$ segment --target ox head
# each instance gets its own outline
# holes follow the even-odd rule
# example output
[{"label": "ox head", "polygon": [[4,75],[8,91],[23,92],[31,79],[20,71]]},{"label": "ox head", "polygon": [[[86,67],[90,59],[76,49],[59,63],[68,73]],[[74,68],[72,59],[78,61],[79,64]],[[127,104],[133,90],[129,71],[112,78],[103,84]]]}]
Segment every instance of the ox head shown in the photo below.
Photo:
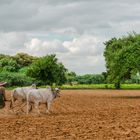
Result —
[{"label": "ox head", "polygon": [[31,87],[36,89],[37,88],[36,84],[32,84]]},{"label": "ox head", "polygon": [[60,97],[60,89],[59,88],[55,88],[54,90],[55,94],[55,97]]}]

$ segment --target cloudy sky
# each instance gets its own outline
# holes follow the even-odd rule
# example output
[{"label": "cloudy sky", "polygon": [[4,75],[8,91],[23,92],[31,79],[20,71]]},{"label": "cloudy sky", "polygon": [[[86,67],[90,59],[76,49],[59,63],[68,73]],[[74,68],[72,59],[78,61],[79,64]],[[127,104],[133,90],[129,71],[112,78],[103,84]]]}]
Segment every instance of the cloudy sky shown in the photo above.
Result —
[{"label": "cloudy sky", "polygon": [[100,73],[105,71],[105,63],[103,55],[104,47],[103,42],[113,37],[119,37],[133,31],[140,32],[140,0],[0,0],[0,53],[9,54],[13,55],[19,52],[24,52],[28,53],[32,55],[43,56],[49,54],[55,53],[59,59],[69,70],[74,71],[78,74],[93,73]]}]

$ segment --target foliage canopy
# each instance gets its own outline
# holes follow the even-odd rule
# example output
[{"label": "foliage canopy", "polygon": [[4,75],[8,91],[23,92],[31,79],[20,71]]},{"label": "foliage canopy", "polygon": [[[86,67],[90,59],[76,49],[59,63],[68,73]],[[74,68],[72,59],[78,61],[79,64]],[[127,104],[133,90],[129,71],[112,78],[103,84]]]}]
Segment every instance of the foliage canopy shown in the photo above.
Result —
[{"label": "foliage canopy", "polygon": [[106,47],[104,53],[106,64],[107,72],[109,81],[114,83],[116,88],[120,88],[120,84],[122,80],[130,79],[132,75],[135,75],[140,72],[140,35],[138,34],[133,33],[118,39],[117,38],[113,38],[108,41],[104,43]]},{"label": "foliage canopy", "polygon": [[58,85],[62,85],[66,80],[65,73],[67,70],[62,63],[59,63],[58,60],[55,55],[48,55],[43,57],[42,57],[38,60],[33,63],[30,67],[27,72],[27,75],[32,77],[36,79],[36,80],[43,81],[44,84],[52,85],[54,84]]}]

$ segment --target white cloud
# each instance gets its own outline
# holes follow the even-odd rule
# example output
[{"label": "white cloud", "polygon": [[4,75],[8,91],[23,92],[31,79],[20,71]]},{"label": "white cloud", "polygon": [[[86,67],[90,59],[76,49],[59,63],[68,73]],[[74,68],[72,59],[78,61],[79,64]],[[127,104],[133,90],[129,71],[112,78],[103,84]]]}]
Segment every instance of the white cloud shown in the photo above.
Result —
[{"label": "white cloud", "polygon": [[[62,0],[24,0],[25,1],[17,0],[1,0],[0,3],[0,31],[5,31],[9,32],[18,31],[22,32],[23,31],[33,31],[37,32],[39,31],[54,32],[59,31],[69,34],[69,32],[77,33],[82,34],[86,32],[87,33],[91,32],[95,34],[100,34],[100,35],[104,34],[108,37],[119,34],[118,29],[120,28],[120,24],[126,21],[127,25],[131,25],[131,22],[136,21],[134,22],[139,22],[140,17],[139,12],[140,14],[140,7],[139,9],[140,4],[138,0],[119,0],[115,1],[111,0],[106,1],[104,0],[68,0],[70,1]],[[133,26],[132,30],[136,30],[140,31],[140,29],[135,26]],[[123,25],[125,34],[128,30]],[[110,23],[114,23],[119,26],[116,26]]]},{"label": "white cloud", "polygon": [[78,73],[85,73],[85,68],[87,73],[100,73],[103,71],[105,71],[104,64],[105,66],[105,60],[104,62],[103,54],[104,48],[102,43],[104,40],[105,39],[95,37],[91,35],[83,35],[78,38],[75,38],[71,41],[64,41],[63,44],[65,47],[69,49],[69,53],[68,53],[65,55],[60,55],[58,56],[69,69]]},{"label": "white cloud", "polygon": [[24,51],[34,55],[40,56],[50,54],[60,53],[64,53],[68,51],[68,49],[63,46],[61,41],[60,40],[56,40],[55,38],[55,40],[47,41],[43,41],[37,38],[33,38],[32,40],[31,38],[31,41],[25,44],[25,48],[22,50]]},{"label": "white cloud", "polygon": [[40,56],[52,53],[56,53],[62,62],[69,68],[74,71],[78,73],[94,73],[99,73],[105,70],[105,66],[103,54],[104,49],[103,44],[104,41],[109,39],[112,37],[116,37],[124,35],[129,32],[133,31],[140,32],[140,5],[139,0],[75,0],[11,0],[0,0],[0,53],[11,54],[15,54],[21,51],[27,52],[31,54]]},{"label": "white cloud", "polygon": [[96,37],[89,35],[85,35],[81,36],[78,38],[73,39],[72,41],[65,41],[63,44],[64,46],[70,50],[71,54],[78,55],[82,55],[86,56],[85,55],[89,56],[101,54],[102,53],[104,48],[103,47],[101,40],[102,39],[99,39]]},{"label": "white cloud", "polygon": [[94,37],[96,36],[88,35],[83,35],[81,36],[68,41],[62,41],[54,39],[55,40],[41,40],[37,38],[34,38],[32,39],[28,42],[24,44],[24,48],[22,51],[26,52],[32,55],[42,56],[45,55],[55,53],[59,59],[69,70],[74,71],[80,74],[85,73],[100,73],[103,71],[105,71],[105,66],[104,68],[105,63],[104,61],[103,54],[104,48],[102,43],[104,40],[105,39]]},{"label": "white cloud", "polygon": [[1,32],[0,35],[0,53],[9,54],[15,54],[19,51],[20,51],[22,47],[23,47],[25,42],[27,42],[28,37],[27,36],[25,33],[19,32],[11,32],[5,33]]}]

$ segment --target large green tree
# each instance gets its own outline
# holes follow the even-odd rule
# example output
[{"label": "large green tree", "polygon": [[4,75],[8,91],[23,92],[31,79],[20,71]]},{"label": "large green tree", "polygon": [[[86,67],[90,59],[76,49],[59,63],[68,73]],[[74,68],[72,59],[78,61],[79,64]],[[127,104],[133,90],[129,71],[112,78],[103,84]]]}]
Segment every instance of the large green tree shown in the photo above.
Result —
[{"label": "large green tree", "polygon": [[106,64],[107,72],[109,81],[115,84],[115,87],[119,89],[121,81],[125,79],[130,79],[132,74],[138,74],[136,73],[140,72],[140,35],[138,34],[133,33],[118,39],[117,38],[113,38],[105,43],[106,48],[105,49],[104,53]]},{"label": "large green tree", "polygon": [[27,76],[28,75],[32,77],[37,79],[36,80],[42,81],[44,84],[53,85],[53,84],[60,85],[64,83],[65,83],[66,80],[65,73],[67,70],[62,63],[59,63],[58,60],[55,55],[48,55],[43,57],[42,57],[38,60],[33,63],[30,67],[27,72]]}]

